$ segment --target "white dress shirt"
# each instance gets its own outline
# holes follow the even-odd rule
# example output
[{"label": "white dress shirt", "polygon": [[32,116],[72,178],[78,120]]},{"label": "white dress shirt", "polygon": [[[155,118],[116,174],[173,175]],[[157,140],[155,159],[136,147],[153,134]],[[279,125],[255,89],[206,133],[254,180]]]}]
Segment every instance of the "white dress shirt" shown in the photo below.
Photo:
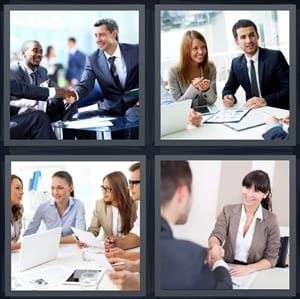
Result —
[{"label": "white dress shirt", "polygon": [[108,60],[110,57],[114,56],[116,57],[114,62],[116,67],[116,72],[117,72],[122,86],[124,87],[125,85],[127,75],[127,71],[126,64],[120,50],[119,44],[117,44],[117,47],[115,51],[112,55],[110,55],[105,52],[104,53],[107,59],[108,67],[110,70],[110,64]]},{"label": "white dress shirt", "polygon": [[243,236],[243,232],[246,221],[246,214],[244,204],[242,207],[240,222],[237,234],[236,243],[235,254],[234,258],[239,261],[247,263],[249,252],[253,237],[257,219],[261,220],[263,219],[262,208],[260,204],[249,227],[247,232],[246,232],[245,236]]}]

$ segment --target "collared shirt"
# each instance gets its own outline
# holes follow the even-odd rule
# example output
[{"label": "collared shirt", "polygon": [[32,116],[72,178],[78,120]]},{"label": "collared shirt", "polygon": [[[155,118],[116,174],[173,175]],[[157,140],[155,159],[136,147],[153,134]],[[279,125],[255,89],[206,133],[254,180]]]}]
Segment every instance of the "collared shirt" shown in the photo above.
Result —
[{"label": "collared shirt", "polygon": [[[19,115],[23,113],[30,107],[34,107],[37,103],[37,101],[38,99],[35,100],[23,98],[22,99],[10,101],[10,105],[15,106],[21,108],[20,110],[19,108],[18,115]],[[31,73],[38,71],[36,69],[32,70],[23,62],[21,62],[20,65],[21,69],[27,74],[29,78],[30,84],[38,86],[40,85],[37,85],[33,82],[33,78],[31,77]],[[56,93],[55,88],[51,87],[48,87],[49,95],[48,99],[55,97]],[[43,83],[41,83],[40,86],[45,87],[47,87],[48,86],[42,86]],[[42,110],[46,110],[44,109],[39,109]]]},{"label": "collared shirt", "polygon": [[138,236],[139,238],[140,236],[140,202],[139,200],[136,202],[137,206],[137,210],[136,212],[137,216],[132,228],[130,232],[131,233],[132,233]]},{"label": "collared shirt", "polygon": [[256,78],[259,92],[259,93],[261,97],[261,92],[259,80],[258,65],[259,51],[259,47],[258,49],[254,56],[250,58],[245,55],[246,61],[247,59],[247,63],[248,73],[250,82],[251,84],[251,76],[250,74],[251,64],[250,60],[253,60],[255,69]]},{"label": "collared shirt", "polygon": [[242,207],[240,222],[237,234],[236,243],[235,254],[234,258],[239,261],[247,263],[249,252],[253,237],[257,219],[261,221],[263,220],[262,207],[260,204],[249,227],[247,233],[243,237],[243,232],[246,221],[246,214],[244,204]]},{"label": "collared shirt", "polygon": [[117,207],[112,206],[112,215],[113,213],[112,222],[112,228],[113,236],[122,236],[121,232],[120,234],[121,226],[121,220],[119,211]]},{"label": "collared shirt", "polygon": [[121,51],[119,45],[118,43],[115,52],[111,55],[110,55],[105,52],[104,53],[106,57],[108,65],[109,70],[110,68],[110,64],[108,60],[110,57],[114,56],[116,57],[114,62],[116,67],[116,70],[118,74],[120,81],[123,87],[125,86],[126,79],[127,75],[127,71],[126,64],[121,53]]},{"label": "collared shirt", "polygon": [[62,216],[60,216],[56,207],[54,200],[51,200],[41,204],[37,209],[33,217],[24,233],[24,236],[33,234],[37,232],[39,228],[42,221],[43,221],[47,229],[52,229],[58,227],[62,227],[61,237],[69,235],[73,233],[71,226],[84,230],[86,230],[85,214],[85,209],[83,203],[79,200],[75,198],[69,197],[69,204]]}]

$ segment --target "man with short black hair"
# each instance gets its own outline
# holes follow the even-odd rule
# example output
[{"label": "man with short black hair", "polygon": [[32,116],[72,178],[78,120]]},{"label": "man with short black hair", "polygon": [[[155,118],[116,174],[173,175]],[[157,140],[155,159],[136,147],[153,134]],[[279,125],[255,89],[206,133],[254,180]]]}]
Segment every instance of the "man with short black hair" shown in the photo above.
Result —
[{"label": "man with short black hair", "polygon": [[285,109],[289,109],[289,66],[284,56],[281,51],[264,48],[258,46],[259,35],[255,23],[250,20],[242,19],[235,23],[232,29],[235,43],[240,47],[244,54],[233,59],[232,62],[229,77],[223,89],[222,94],[223,102],[226,107],[232,107],[237,101],[235,93],[241,84],[246,94],[246,99],[245,108],[256,108],[266,106],[266,105]]}]

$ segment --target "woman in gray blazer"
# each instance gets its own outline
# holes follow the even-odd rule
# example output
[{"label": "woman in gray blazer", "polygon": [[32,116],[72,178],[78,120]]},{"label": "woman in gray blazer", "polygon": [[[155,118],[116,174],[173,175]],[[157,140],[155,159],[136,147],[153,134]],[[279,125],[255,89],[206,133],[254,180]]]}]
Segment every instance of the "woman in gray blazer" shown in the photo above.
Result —
[{"label": "woman in gray blazer", "polygon": [[23,183],[21,179],[21,178],[16,175],[11,175],[11,250],[21,249],[20,248],[22,243],[18,242],[20,235],[22,227],[22,225],[23,205],[21,203],[22,197],[24,193],[23,190]]},{"label": "woman in gray blazer", "polygon": [[173,97],[177,101],[181,101],[187,99],[192,99],[192,107],[204,105],[211,105],[217,100],[216,81],[216,68],[213,63],[209,61],[207,45],[206,41],[203,35],[197,31],[193,30],[187,30],[184,34],[181,44],[180,56],[179,63],[170,69],[169,73],[168,82],[170,91]]},{"label": "woman in gray blazer", "polygon": [[238,264],[229,271],[232,276],[242,276],[256,271],[270,268],[275,266],[278,256],[280,245],[280,233],[276,215],[272,213],[271,192],[270,180],[268,174],[261,170],[254,170],[247,174],[242,181],[242,204],[237,204],[225,206],[218,217],[214,228],[208,240],[209,248],[216,244],[224,246],[224,259],[226,262]]}]

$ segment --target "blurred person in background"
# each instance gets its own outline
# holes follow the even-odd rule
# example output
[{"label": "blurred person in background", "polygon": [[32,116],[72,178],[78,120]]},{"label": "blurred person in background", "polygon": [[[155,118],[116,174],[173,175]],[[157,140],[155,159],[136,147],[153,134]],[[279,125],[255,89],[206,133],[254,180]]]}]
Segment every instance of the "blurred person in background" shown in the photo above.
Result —
[{"label": "blurred person in background", "polygon": [[52,80],[56,83],[58,83],[57,71],[56,56],[55,50],[53,46],[48,46],[46,50],[46,54],[43,57],[41,61],[40,65],[45,67],[47,70],[48,74],[48,78]]},{"label": "blurred person in background", "polygon": [[70,86],[74,87],[80,80],[82,74],[84,70],[86,60],[86,56],[83,52],[79,51],[77,47],[76,40],[73,36],[68,39],[67,46],[68,44],[69,53],[68,64],[66,74],[66,78]]}]

